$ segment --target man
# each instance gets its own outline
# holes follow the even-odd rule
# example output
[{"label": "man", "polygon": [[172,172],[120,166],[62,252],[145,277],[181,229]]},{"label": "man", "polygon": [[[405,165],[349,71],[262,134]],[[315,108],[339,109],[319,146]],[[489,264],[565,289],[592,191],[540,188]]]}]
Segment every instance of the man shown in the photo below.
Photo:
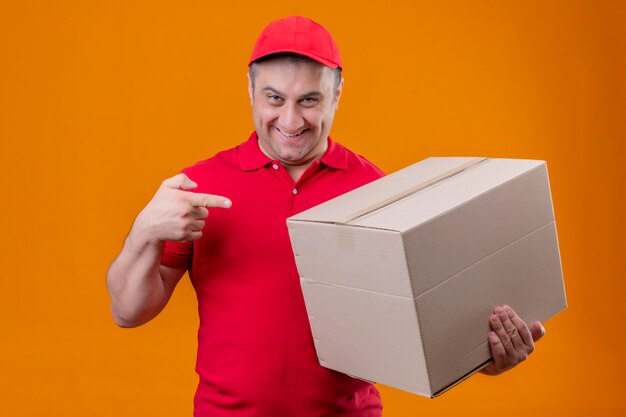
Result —
[{"label": "man", "polygon": [[[107,279],[115,322],[122,327],[138,326],[154,318],[166,305],[178,281],[188,269],[197,294],[199,315],[197,370],[200,380],[195,398],[195,416],[373,416],[381,416],[382,404],[375,386],[318,365],[285,220],[292,215],[381,177],[383,173],[368,161],[331,140],[328,136],[342,91],[341,60],[335,41],[323,27],[308,19],[296,16],[271,23],[260,35],[251,58],[248,84],[255,130],[246,142],[186,169],[182,173],[164,181],[149,204],[139,213],[120,253],[109,269]],[[531,331],[509,307],[498,307],[489,320],[493,330],[488,337],[495,361],[482,371],[493,376],[516,365],[530,354],[544,330],[537,321]]]}]

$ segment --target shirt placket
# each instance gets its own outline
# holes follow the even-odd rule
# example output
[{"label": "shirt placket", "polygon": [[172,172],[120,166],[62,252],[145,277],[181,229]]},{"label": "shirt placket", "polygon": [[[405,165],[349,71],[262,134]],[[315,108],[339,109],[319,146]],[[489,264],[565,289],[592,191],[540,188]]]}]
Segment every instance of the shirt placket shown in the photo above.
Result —
[{"label": "shirt placket", "polygon": [[298,195],[302,186],[302,184],[318,172],[320,168],[320,163],[318,159],[310,165],[300,178],[297,183],[293,181],[293,179],[279,161],[272,161],[268,168],[273,174],[281,179],[287,187],[290,193],[289,200],[288,215],[292,215],[293,202]]}]

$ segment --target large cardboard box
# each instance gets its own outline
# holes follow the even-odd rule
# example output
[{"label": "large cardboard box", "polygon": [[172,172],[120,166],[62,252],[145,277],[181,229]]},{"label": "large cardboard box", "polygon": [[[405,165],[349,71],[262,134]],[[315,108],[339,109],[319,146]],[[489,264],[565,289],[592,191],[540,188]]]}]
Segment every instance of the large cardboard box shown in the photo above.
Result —
[{"label": "large cardboard box", "polygon": [[510,304],[529,326],[536,320],[544,321],[567,307],[546,165],[544,161],[482,158],[430,158],[290,218],[287,222],[320,365],[354,376],[429,397],[436,396],[482,367],[491,357],[487,340],[489,315],[496,305]]}]

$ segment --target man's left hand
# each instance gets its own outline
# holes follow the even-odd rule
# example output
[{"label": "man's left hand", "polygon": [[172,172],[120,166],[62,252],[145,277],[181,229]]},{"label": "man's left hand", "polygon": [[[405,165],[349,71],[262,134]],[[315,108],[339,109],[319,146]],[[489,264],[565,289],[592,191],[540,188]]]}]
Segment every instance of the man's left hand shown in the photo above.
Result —
[{"label": "man's left hand", "polygon": [[534,350],[534,342],[538,341],[545,333],[545,330],[539,321],[535,321],[530,329],[511,307],[505,305],[496,307],[489,320],[492,331],[489,332],[488,339],[493,357],[493,362],[483,368],[480,372],[487,375],[497,375],[516,366],[527,358]]}]

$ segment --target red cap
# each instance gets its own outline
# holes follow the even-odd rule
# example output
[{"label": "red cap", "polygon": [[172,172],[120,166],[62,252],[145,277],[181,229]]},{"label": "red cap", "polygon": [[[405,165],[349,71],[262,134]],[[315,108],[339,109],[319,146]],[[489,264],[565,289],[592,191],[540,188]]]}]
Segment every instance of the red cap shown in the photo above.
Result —
[{"label": "red cap", "polygon": [[285,52],[290,52],[305,56],[331,68],[343,67],[338,48],[330,33],[319,24],[307,18],[300,16],[291,16],[286,18],[270,23],[259,36],[253,50],[249,65],[260,58],[273,54]]}]

